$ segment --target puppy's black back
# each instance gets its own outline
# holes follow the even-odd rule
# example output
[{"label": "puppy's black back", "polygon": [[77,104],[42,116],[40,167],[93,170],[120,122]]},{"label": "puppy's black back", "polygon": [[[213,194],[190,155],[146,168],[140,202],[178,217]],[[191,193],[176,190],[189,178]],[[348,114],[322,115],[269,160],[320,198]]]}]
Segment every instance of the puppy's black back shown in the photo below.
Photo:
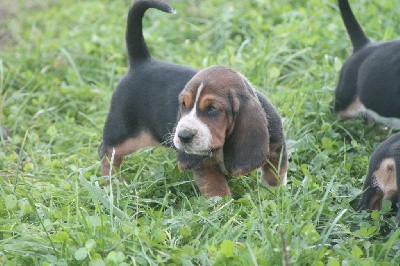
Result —
[{"label": "puppy's black back", "polygon": [[109,145],[114,145],[118,144],[129,137],[134,137],[142,131],[149,131],[158,142],[165,142],[171,133],[177,118],[178,108],[178,95],[185,85],[195,74],[196,70],[173,64],[151,59],[140,64],[135,65],[120,82],[113,94],[110,111],[104,128],[103,141]]}]

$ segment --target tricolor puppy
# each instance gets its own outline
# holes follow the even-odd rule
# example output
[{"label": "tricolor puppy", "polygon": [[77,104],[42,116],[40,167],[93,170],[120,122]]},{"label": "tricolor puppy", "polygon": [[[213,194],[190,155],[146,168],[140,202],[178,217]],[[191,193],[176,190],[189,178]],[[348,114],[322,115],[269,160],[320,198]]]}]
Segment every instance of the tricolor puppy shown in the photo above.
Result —
[{"label": "tricolor puppy", "polygon": [[400,194],[397,185],[400,181],[400,133],[397,133],[379,145],[373,153],[370,159],[368,171],[364,185],[362,198],[359,204],[359,209],[369,209],[371,210],[380,208],[382,200],[392,200],[393,206],[397,206],[398,211],[397,212],[396,221],[399,227],[400,225],[400,209],[398,205],[400,202]]},{"label": "tricolor puppy", "polygon": [[178,164],[181,169],[193,169],[195,180],[202,194],[211,197],[231,194],[225,175],[240,175],[248,173],[256,168],[261,167],[263,172],[263,180],[266,185],[275,186],[280,183],[286,184],[287,164],[287,158],[284,134],[280,117],[270,102],[261,94],[255,91],[246,78],[237,72],[229,68],[221,66],[213,66],[197,73],[188,83],[179,96],[180,108],[173,138],[173,142],[178,151]]},{"label": "tricolor puppy", "polygon": [[99,147],[99,154],[101,161],[101,171],[103,175],[108,175],[112,170],[110,166],[111,160],[114,167],[118,167],[122,162],[123,157],[141,148],[168,142],[177,118],[178,108],[178,95],[183,89],[187,82],[194,76],[197,71],[190,68],[156,60],[151,57],[144,39],[142,31],[142,19],[146,10],[150,8],[154,8],[169,13],[173,12],[172,8],[163,1],[151,0],[141,0],[135,2],[129,12],[127,20],[126,43],[129,59],[129,69],[118,85],[112,97],[110,110],[104,126],[102,142]]},{"label": "tricolor puppy", "polygon": [[341,70],[338,84],[335,93],[334,111],[344,118],[352,118],[361,115],[370,120],[371,118],[390,127],[400,129],[400,40],[385,42],[373,42],[368,39],[356,19],[351,9],[347,0],[339,0],[339,6],[344,23],[353,45],[353,53],[346,61]]},{"label": "tricolor puppy", "polygon": [[[99,155],[101,159],[101,173],[108,176],[112,171],[112,166],[119,167],[124,157],[141,148],[161,144],[171,144],[171,135],[177,122],[179,105],[181,119],[177,126],[174,141],[179,150],[178,154],[179,166],[184,169],[193,169],[202,194],[210,197],[230,194],[224,174],[242,174],[262,166],[264,171],[264,181],[271,186],[279,183],[277,176],[281,176],[286,180],[287,159],[284,135],[280,118],[271,104],[260,94],[255,92],[246,80],[237,72],[220,67],[216,67],[199,73],[188,85],[178,100],[178,96],[188,82],[198,71],[190,68],[156,60],[151,57],[143,37],[142,28],[142,19],[146,10],[150,8],[155,8],[165,12],[172,12],[172,8],[162,1],[152,0],[141,0],[135,2],[128,14],[126,41],[129,58],[129,70],[119,83],[113,94],[110,110],[104,126],[102,142],[99,147]],[[200,79],[204,81],[195,88],[190,87]]]}]

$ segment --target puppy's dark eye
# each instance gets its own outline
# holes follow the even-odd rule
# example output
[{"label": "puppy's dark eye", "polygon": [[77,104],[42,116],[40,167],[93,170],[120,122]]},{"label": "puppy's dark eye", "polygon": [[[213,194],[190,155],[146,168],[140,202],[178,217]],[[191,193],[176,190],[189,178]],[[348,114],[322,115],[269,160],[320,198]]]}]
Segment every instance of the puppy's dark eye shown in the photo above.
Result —
[{"label": "puppy's dark eye", "polygon": [[219,110],[212,106],[209,106],[208,108],[207,106],[206,113],[209,117],[214,117],[218,115],[219,114]]},{"label": "puppy's dark eye", "polygon": [[186,104],[183,100],[181,103],[181,105],[182,109],[186,109]]}]

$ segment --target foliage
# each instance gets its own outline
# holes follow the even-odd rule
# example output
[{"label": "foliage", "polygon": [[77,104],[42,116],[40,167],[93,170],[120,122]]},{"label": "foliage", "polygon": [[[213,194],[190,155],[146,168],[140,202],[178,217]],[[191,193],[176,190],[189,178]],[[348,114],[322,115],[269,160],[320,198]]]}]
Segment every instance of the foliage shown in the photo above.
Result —
[{"label": "foliage", "polygon": [[[113,88],[127,69],[124,37],[125,19],[129,4],[127,0],[99,1],[45,0],[45,4],[29,6],[28,2],[20,1],[20,9],[15,10],[0,22],[11,38],[0,49],[0,126],[12,129],[12,136],[0,138],[0,263],[6,265],[124,265],[128,264],[145,265],[165,264],[180,265],[281,265],[285,259],[298,265],[398,265],[400,261],[400,242],[389,202],[385,202],[382,210],[370,213],[355,211],[371,152],[376,145],[392,133],[378,126],[365,125],[362,120],[342,121],[328,111],[340,67],[352,50],[334,1],[253,0],[249,1],[172,1],[177,14],[171,15],[152,10],[147,13],[144,21],[146,39],[154,57],[198,68],[216,64],[223,64],[239,70],[259,89],[263,91],[283,116],[290,151],[289,182],[286,188],[267,189],[261,186],[259,172],[229,180],[234,196],[209,200],[200,196],[190,173],[177,170],[174,151],[161,147],[141,151],[127,158],[109,187],[103,188],[97,149]],[[366,0],[351,3],[368,35],[377,40],[395,39],[399,21],[397,1],[378,1]]]}]

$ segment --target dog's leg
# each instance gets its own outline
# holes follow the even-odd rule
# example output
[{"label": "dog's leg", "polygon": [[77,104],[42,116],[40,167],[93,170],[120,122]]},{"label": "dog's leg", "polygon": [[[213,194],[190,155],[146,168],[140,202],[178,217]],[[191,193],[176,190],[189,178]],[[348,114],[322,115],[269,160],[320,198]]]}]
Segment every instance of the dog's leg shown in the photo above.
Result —
[{"label": "dog's leg", "polygon": [[221,171],[219,165],[214,163],[209,159],[204,159],[202,167],[193,170],[194,174],[194,178],[197,185],[202,195],[206,196],[209,198],[220,196],[230,195],[230,191],[227,180],[225,176]]},{"label": "dog's leg", "polygon": [[101,171],[102,175],[108,175],[112,173],[111,164],[115,168],[120,166],[124,157],[128,155],[141,148],[149,147],[154,146],[160,143],[156,140],[149,134],[145,132],[141,132],[137,137],[128,138],[120,144],[113,147],[105,147],[103,143],[101,145],[99,151],[100,158],[102,159],[101,164]]},{"label": "dog's leg", "polygon": [[[287,181],[287,170],[288,166],[287,155],[285,148],[282,144],[276,144],[270,143],[270,154],[268,162],[262,166],[262,171],[263,183],[267,186],[276,186],[281,183],[281,184],[286,185]],[[281,177],[281,181],[279,181],[278,177]]]},{"label": "dog's leg", "polygon": [[380,189],[376,187],[370,186],[365,190],[359,203],[358,208],[360,210],[376,210],[380,208],[382,200],[384,195]]}]

